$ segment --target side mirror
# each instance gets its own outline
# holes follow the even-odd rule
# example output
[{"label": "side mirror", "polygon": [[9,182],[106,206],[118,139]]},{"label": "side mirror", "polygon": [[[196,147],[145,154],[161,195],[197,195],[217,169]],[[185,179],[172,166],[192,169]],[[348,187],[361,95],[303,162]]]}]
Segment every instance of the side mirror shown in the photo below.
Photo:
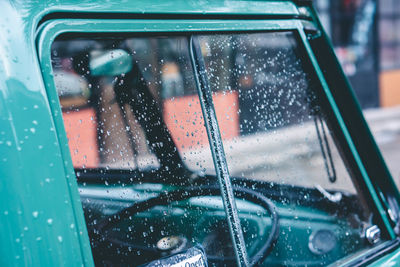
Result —
[{"label": "side mirror", "polygon": [[133,62],[132,56],[128,54],[125,50],[119,49],[112,49],[114,50],[98,51],[91,51],[89,59],[89,68],[91,76],[115,76],[130,72],[132,69]]}]

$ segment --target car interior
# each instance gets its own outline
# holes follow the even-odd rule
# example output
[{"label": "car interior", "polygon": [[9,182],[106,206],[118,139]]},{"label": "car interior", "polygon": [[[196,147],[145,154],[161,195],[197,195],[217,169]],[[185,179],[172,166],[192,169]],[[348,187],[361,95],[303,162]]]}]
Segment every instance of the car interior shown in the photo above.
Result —
[{"label": "car interior", "polygon": [[[320,266],[359,252],[376,244],[366,238],[366,231],[377,223],[348,166],[343,139],[319,81],[297,34],[290,31],[249,33],[167,34],[139,34],[107,36],[77,35],[59,35],[52,45],[52,60],[54,83],[57,90],[95,263],[99,266],[141,266],[198,248],[211,266],[231,266],[235,264],[237,249],[232,241],[232,234],[222,195],[214,154],[222,151],[235,198],[235,206],[251,266]],[[205,125],[206,112],[216,117],[223,148],[210,145],[210,131]],[[204,109],[197,79],[199,75],[207,80],[212,101],[212,109]],[[202,52],[195,57],[191,53],[193,41]],[[204,62],[205,71],[197,74],[195,65]]]}]

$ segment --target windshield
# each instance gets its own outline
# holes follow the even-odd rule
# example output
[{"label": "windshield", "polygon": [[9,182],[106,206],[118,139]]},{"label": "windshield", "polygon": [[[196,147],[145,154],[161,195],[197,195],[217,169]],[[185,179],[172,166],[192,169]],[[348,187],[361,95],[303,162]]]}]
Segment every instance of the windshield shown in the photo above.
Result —
[{"label": "windshield", "polygon": [[[225,114],[217,113],[219,125],[235,125],[235,132],[221,130],[230,173],[233,176],[310,187],[321,185],[326,188],[355,193],[355,190],[336,145],[333,134],[326,125],[325,115],[318,101],[317,91],[321,89],[321,85],[309,71],[310,67],[302,58],[301,50],[294,34],[287,32],[200,36],[208,76],[214,96],[223,95],[230,95],[236,99],[230,105],[223,107],[218,103],[214,103],[216,110],[225,109]],[[237,116],[231,116],[228,111],[234,111]]]},{"label": "windshield", "polygon": [[[59,37],[52,45],[52,60],[54,83],[58,93],[72,160],[77,176],[82,203],[96,264],[116,266],[129,262],[142,264],[199,248],[210,265],[224,266],[235,263],[235,249],[227,217],[238,214],[248,259],[252,265],[325,265],[343,257],[363,250],[381,240],[369,241],[366,236],[366,229],[377,229],[376,219],[357,190],[346,162],[337,134],[332,129],[333,118],[322,96],[322,88],[303,49],[295,32],[264,32],[199,35],[195,37],[201,52],[196,57],[204,61],[205,73],[197,73],[194,67],[199,62],[190,55],[189,36],[171,35],[96,37]],[[215,153],[225,154],[235,196],[234,214],[225,215],[224,202],[221,198],[216,168],[222,164],[216,161]],[[215,112],[224,149],[210,146],[210,131],[205,128],[204,112]],[[197,80],[199,76],[208,81],[212,100],[212,110],[203,110]]]}]

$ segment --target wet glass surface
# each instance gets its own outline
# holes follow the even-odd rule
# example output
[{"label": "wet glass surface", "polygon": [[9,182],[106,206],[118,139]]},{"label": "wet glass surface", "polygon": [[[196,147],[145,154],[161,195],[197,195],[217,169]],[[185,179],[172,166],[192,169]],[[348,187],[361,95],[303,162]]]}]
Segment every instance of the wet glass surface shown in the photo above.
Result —
[{"label": "wet glass surface", "polygon": [[[244,34],[229,36],[205,36],[201,38],[211,88],[215,96],[232,97],[231,104],[220,107],[219,103],[214,103],[217,110],[220,108],[225,110],[225,114],[217,114],[219,123],[236,125],[235,132],[221,130],[230,173],[233,176],[311,187],[317,184],[330,189],[337,189],[351,193],[355,192],[352,182],[325,122],[324,116],[317,102],[317,97],[314,92],[319,85],[310,74],[305,71],[306,66],[300,57],[300,50],[293,33],[271,33],[269,34]],[[332,162],[330,162],[328,153],[322,154],[321,145],[330,151]],[[337,182],[331,183],[328,178],[335,171]],[[330,174],[327,173],[326,163]],[[323,141],[328,140],[328,145]]]},{"label": "wet glass surface", "polygon": [[[58,92],[72,159],[74,165],[96,265],[118,266],[142,264],[196,247],[203,249],[210,266],[231,266],[235,261],[235,253],[220,192],[189,53],[188,36],[153,36],[122,38],[60,38],[52,45],[52,60],[55,85]],[[341,151],[318,98],[319,83],[313,75],[298,41],[292,32],[277,33],[225,34],[198,36],[213,97],[213,101],[236,199],[237,209],[250,262],[268,266],[297,265],[325,265],[343,257],[369,247],[364,231],[376,221],[353,185],[352,178],[344,163]]]}]

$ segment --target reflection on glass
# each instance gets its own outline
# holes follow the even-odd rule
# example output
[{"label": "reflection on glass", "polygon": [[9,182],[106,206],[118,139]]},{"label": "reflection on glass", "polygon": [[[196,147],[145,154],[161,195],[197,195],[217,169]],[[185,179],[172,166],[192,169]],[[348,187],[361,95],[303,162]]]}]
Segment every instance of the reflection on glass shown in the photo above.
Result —
[{"label": "reflection on glass", "polygon": [[[202,250],[210,266],[230,266],[235,264],[235,255],[220,194],[189,55],[188,37],[172,36],[153,37],[67,39],[60,37],[52,46],[53,75],[60,102],[71,155],[76,174],[95,261],[97,265],[117,266],[142,264],[165,257]],[[365,229],[375,224],[375,219],[359,196],[344,165],[340,150],[318,99],[319,82],[309,72],[310,68],[293,32],[246,34],[218,34],[199,37],[213,96],[214,105],[235,193],[239,216],[250,261],[265,266],[300,265],[324,265],[370,246],[365,238]]]},{"label": "reflection on glass", "polygon": [[[266,33],[201,36],[200,40],[207,70],[207,74],[214,97],[225,97],[224,106],[219,102],[214,101],[215,108],[226,112],[217,114],[219,125],[229,124],[234,125],[235,131],[227,132],[220,128],[230,176],[256,187],[267,182],[267,187],[280,189],[278,193],[271,189],[271,195],[277,195],[288,214],[282,215],[284,220],[300,216],[302,208],[299,202],[310,198],[310,192],[316,192],[333,203],[340,203],[346,194],[355,194],[356,190],[339,152],[338,147],[328,126],[318,98],[319,83],[313,75],[309,73],[311,68],[305,60],[294,33]],[[270,261],[284,259],[283,265],[307,264],[301,260],[307,253],[298,251],[298,223],[304,223],[309,226],[310,242],[330,242],[329,252],[324,252],[324,263],[331,262],[340,249],[338,243],[345,242],[349,226],[353,227],[353,216],[357,216],[359,230],[364,228],[371,216],[367,208],[358,214],[337,215],[341,207],[331,209],[332,219],[336,221],[335,227],[327,234],[316,234],[312,219],[298,218],[282,229],[274,254],[268,257]],[[362,248],[361,241],[348,248],[347,253]],[[325,241],[319,241],[313,236],[326,237]],[[310,253],[316,253],[315,248],[310,245]],[[361,199],[357,199],[358,206],[363,203]]]},{"label": "reflection on glass", "polygon": [[[319,122],[320,118],[324,116],[320,111],[313,88],[317,85],[304,70],[306,65],[300,60],[299,50],[294,36],[288,33],[272,33],[270,34],[255,34],[243,35],[202,37],[204,54],[211,85],[215,95],[226,95],[236,98],[223,110],[234,110],[233,115],[226,113],[219,116],[219,122],[233,121],[237,128],[236,133],[229,132],[230,136],[221,128],[221,133],[225,137],[224,144],[231,176],[313,187],[317,184],[346,191],[355,192],[349,176],[339,155],[328,129],[324,122]],[[325,164],[328,158],[321,153],[321,142],[324,143],[325,136],[329,145],[322,144],[332,150],[333,166],[327,166],[336,170],[338,182],[333,184],[329,182]],[[323,124],[317,128],[314,120]],[[219,103],[214,103],[218,110]],[[225,53],[225,57],[218,56]]]}]

